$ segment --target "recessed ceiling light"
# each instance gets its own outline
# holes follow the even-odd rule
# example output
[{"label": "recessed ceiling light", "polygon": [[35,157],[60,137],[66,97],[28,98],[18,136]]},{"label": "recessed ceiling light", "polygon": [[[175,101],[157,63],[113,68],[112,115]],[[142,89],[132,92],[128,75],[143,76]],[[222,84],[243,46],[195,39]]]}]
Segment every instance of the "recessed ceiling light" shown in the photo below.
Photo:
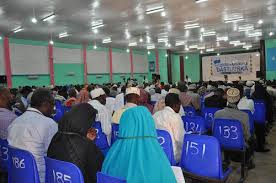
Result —
[{"label": "recessed ceiling light", "polygon": [[206,30],[202,27],[200,30],[200,32],[204,32]]},{"label": "recessed ceiling light", "polygon": [[269,36],[273,36],[274,34],[274,32],[270,32],[269,35]]},{"label": "recessed ceiling light", "polygon": [[98,33],[98,29],[93,29],[93,33],[97,34]]},{"label": "recessed ceiling light", "polygon": [[98,0],[96,0],[92,3],[92,7],[95,8],[99,7],[100,4]]},{"label": "recessed ceiling light", "polygon": [[162,13],[161,11],[161,16],[164,17],[166,16],[166,12],[164,10]]},{"label": "recessed ceiling light", "polygon": [[140,38],[139,41],[141,44],[143,42],[143,38]]},{"label": "recessed ceiling light", "polygon": [[51,40],[50,39],[49,44],[53,45],[55,43],[53,42],[55,41]]},{"label": "recessed ceiling light", "polygon": [[53,13],[54,14],[51,14],[43,18],[42,21],[47,21],[51,20],[57,16]]},{"label": "recessed ceiling light", "polygon": [[263,20],[261,18],[258,22],[258,24],[263,24]]},{"label": "recessed ceiling light", "polygon": [[36,18],[34,16],[31,20],[32,23],[36,24],[38,22]]}]

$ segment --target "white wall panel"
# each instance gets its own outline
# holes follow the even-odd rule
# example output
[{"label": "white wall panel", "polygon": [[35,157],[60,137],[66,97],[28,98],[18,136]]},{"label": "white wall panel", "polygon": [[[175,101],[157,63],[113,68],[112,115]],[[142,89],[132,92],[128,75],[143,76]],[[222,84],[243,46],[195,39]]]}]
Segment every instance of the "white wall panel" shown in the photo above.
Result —
[{"label": "white wall panel", "polygon": [[76,49],[62,48],[54,47],[53,50],[54,63],[82,63],[82,54],[81,49]]},{"label": "white wall panel", "polygon": [[10,44],[10,50],[11,64],[12,74],[15,75],[23,75],[38,74],[48,74],[49,72],[48,59],[48,47],[46,46],[36,46],[28,45],[14,44]]},{"label": "white wall panel", "polygon": [[146,55],[134,54],[133,55],[133,61],[134,69],[134,73],[148,73],[148,62],[147,57]]},{"label": "white wall panel", "polygon": [[3,46],[1,43],[0,48],[0,75],[5,75],[5,70],[4,57]]},{"label": "white wall panel", "polygon": [[109,63],[109,57],[108,52],[104,51],[89,51],[91,50],[87,51],[87,70],[89,74],[102,73],[109,73],[109,68],[110,70]]},{"label": "white wall panel", "polygon": [[112,55],[112,61],[113,69],[113,73],[130,73],[131,71],[130,57],[129,53],[127,53],[113,52]]}]

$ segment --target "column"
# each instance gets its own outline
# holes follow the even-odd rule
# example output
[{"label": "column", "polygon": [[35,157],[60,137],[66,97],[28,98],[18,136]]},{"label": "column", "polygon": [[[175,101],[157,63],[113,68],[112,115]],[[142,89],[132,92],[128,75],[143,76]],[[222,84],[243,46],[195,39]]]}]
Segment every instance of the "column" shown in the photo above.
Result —
[{"label": "column", "polygon": [[87,43],[83,44],[83,57],[84,71],[84,84],[87,84],[88,83],[87,76],[87,44],[85,44]]},{"label": "column", "polygon": [[113,68],[112,63],[112,49],[110,46],[109,51],[109,58],[110,72],[110,82],[114,81],[113,80],[113,70],[112,66]]},{"label": "column", "polygon": [[55,85],[54,76],[54,70],[53,55],[53,46],[54,45],[50,44],[49,43],[48,48],[49,64],[50,79],[50,83],[51,85]]},{"label": "column", "polygon": [[9,43],[9,39],[8,37],[4,37],[4,43],[3,41],[4,51],[4,55],[5,71],[6,75],[7,83],[8,88],[12,88],[12,74],[11,67],[10,52]]},{"label": "column", "polygon": [[134,75],[134,70],[133,59],[133,55],[132,48],[130,48],[130,57],[131,71],[131,76],[133,79]]}]

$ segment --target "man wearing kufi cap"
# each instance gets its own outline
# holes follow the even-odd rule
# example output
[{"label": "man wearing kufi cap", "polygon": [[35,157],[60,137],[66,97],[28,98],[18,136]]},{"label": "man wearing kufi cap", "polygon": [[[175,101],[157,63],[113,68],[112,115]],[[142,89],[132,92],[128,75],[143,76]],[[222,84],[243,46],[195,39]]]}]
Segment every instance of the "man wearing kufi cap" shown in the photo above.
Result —
[{"label": "man wearing kufi cap", "polygon": [[92,100],[88,102],[94,108],[98,111],[97,118],[96,116],[96,121],[99,121],[101,124],[102,130],[103,132],[107,137],[109,143],[111,139],[111,114],[107,107],[105,106],[106,102],[106,95],[103,89],[101,88],[97,88],[93,90],[90,93]]},{"label": "man wearing kufi cap", "polygon": [[118,124],[120,123],[120,119],[123,113],[128,109],[132,107],[136,107],[138,103],[140,95],[140,91],[139,88],[135,87],[130,87],[126,89],[126,91],[125,98],[126,102],[125,106],[116,111],[115,112],[112,117],[112,122]]},{"label": "man wearing kufi cap", "polygon": [[251,140],[250,137],[251,137],[249,127],[249,119],[248,114],[244,112],[239,110],[237,106],[240,100],[240,93],[239,89],[235,88],[231,88],[227,90],[227,102],[228,102],[227,106],[223,109],[216,112],[214,116],[215,119],[231,119],[240,121],[242,125],[245,141],[247,145],[247,149],[248,153],[246,153],[246,159],[248,164],[250,163],[251,165],[249,166],[254,166],[253,164],[253,160],[249,158],[253,157],[251,156],[254,152],[254,150],[252,146],[251,148],[250,141]]}]

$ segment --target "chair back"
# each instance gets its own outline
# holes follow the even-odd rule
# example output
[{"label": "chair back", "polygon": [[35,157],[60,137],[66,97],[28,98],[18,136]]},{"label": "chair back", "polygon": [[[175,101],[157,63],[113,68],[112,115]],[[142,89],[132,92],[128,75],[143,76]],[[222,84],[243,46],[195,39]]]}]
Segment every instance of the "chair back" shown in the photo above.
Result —
[{"label": "chair back", "polygon": [[9,153],[8,143],[7,140],[0,139],[0,169],[6,171],[8,171]]},{"label": "chair back", "polygon": [[170,135],[167,131],[163,130],[157,130],[157,135],[159,144],[160,144],[163,149],[165,153],[168,158],[168,159],[172,166],[173,165],[175,164],[175,162],[173,148],[171,136]]},{"label": "chair back", "polygon": [[58,182],[65,183],[84,183],[83,175],[82,174],[79,168],[75,165],[71,163],[57,160],[46,157],[45,156],[46,174],[45,179],[45,183],[60,183]]},{"label": "chair back", "polygon": [[220,179],[223,177],[223,173],[221,156],[221,152],[219,143],[217,139],[211,136],[202,135],[198,135],[188,134],[190,135],[185,135],[184,140],[180,165],[182,169],[196,175],[207,177],[211,178]]},{"label": "chair back", "polygon": [[266,119],[266,106],[264,101],[262,100],[254,100],[254,104],[255,110],[254,115],[253,113],[254,120],[257,124],[261,124],[265,125]]},{"label": "chair back", "polygon": [[207,132],[207,130],[205,126],[205,119],[203,117],[199,116],[191,116],[193,117],[187,116],[182,116],[182,119],[184,123],[184,127],[186,132],[191,132],[195,133],[202,134],[206,132]]},{"label": "chair back", "polygon": [[126,183],[126,180],[125,180],[118,178],[107,175],[101,172],[98,172],[97,175],[97,183]]},{"label": "chair back", "polygon": [[63,117],[64,113],[64,108],[61,102],[62,101],[56,101],[55,104],[55,113],[53,117],[53,120],[57,122]]},{"label": "chair back", "polygon": [[158,102],[156,101],[150,101],[150,103],[152,106],[156,106],[154,105]]},{"label": "chair back", "polygon": [[254,121],[254,117],[251,111],[249,110],[240,110],[247,113],[248,114],[249,122],[250,132],[251,136],[253,136],[255,132]]},{"label": "chair back", "polygon": [[184,106],[184,111],[186,116],[195,116],[196,115],[196,111],[194,107],[192,106],[186,106],[185,108]]},{"label": "chair back", "polygon": [[95,138],[95,143],[98,148],[104,153],[104,155],[106,154],[109,148],[109,145],[107,140],[107,136],[103,133],[102,129],[101,124],[100,122],[95,122],[92,127],[96,129],[97,135],[96,140]]},{"label": "chair back", "polygon": [[111,140],[111,144],[113,144],[117,139],[119,132],[119,124],[112,123],[112,131]]},{"label": "chair back", "polygon": [[9,146],[9,151],[10,157],[8,174],[9,178],[9,183],[40,183],[36,162],[33,156],[30,152]]},{"label": "chair back", "polygon": [[240,121],[236,120],[228,119],[215,119],[213,131],[213,136],[217,138],[222,148],[226,150],[243,151],[245,148],[245,143],[242,125]]},{"label": "chair back", "polygon": [[202,116],[204,117],[206,124],[207,125],[205,125],[207,129],[212,129],[213,124],[214,120],[214,114],[219,110],[221,110],[221,108],[213,108],[205,107],[202,111]]}]

